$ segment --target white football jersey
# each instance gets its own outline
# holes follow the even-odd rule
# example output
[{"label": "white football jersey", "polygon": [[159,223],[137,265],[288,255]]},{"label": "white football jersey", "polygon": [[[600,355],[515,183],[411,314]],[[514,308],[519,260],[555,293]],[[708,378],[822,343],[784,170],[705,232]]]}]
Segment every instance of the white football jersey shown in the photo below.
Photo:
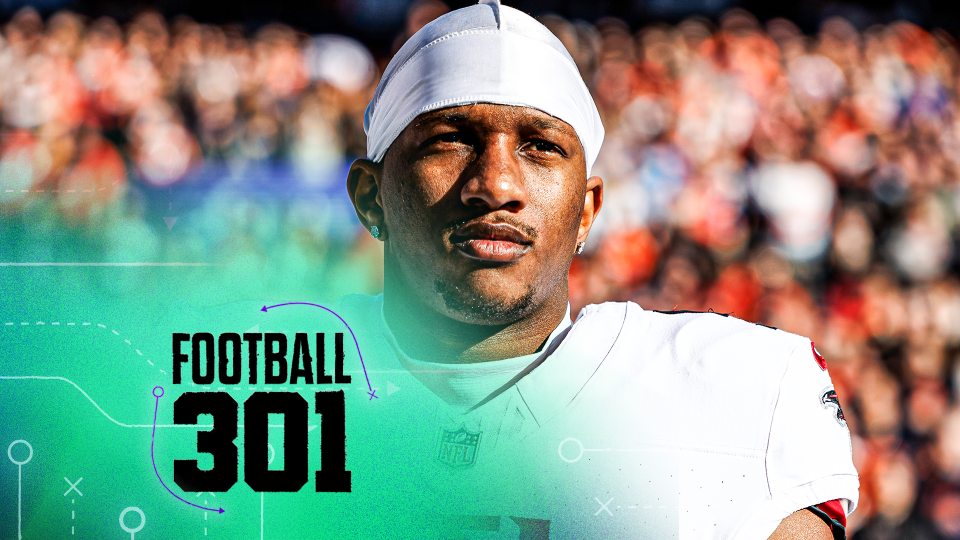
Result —
[{"label": "white football jersey", "polygon": [[[849,515],[857,505],[859,481],[851,457],[850,437],[826,367],[807,338],[719,314],[645,311],[634,303],[608,303],[584,307],[572,325],[560,324],[541,352],[522,358],[459,367],[406,357],[397,346],[382,317],[382,297],[347,296],[333,308],[353,327],[377,399],[347,403],[348,467],[354,469],[354,506],[342,508],[344,519],[374,498],[383,519],[408,519],[413,514],[434,516],[447,529],[440,536],[470,538],[599,538],[766,539],[791,512],[838,498]],[[364,523],[362,537],[406,536],[399,531]]]}]

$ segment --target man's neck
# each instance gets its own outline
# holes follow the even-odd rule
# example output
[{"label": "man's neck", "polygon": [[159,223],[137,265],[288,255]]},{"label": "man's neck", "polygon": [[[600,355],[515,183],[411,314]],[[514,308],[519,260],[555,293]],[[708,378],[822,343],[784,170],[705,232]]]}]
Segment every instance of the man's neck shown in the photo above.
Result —
[{"label": "man's neck", "polygon": [[401,349],[411,358],[441,363],[473,363],[500,360],[535,353],[556,328],[566,314],[567,303],[566,286],[529,316],[508,324],[492,325],[466,323],[444,315],[422,301],[420,295],[385,275],[383,314]]}]

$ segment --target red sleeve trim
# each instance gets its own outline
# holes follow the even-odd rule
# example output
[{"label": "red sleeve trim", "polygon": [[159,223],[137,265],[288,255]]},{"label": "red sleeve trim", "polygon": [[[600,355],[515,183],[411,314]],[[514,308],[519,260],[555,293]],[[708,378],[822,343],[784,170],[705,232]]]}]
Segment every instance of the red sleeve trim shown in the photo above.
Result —
[{"label": "red sleeve trim", "polygon": [[846,517],[842,506],[839,500],[832,500],[820,504],[816,506],[831,518],[845,528],[846,526]]},{"label": "red sleeve trim", "polygon": [[828,525],[835,540],[845,540],[846,536],[846,518],[839,500],[833,500],[806,508],[820,518]]}]

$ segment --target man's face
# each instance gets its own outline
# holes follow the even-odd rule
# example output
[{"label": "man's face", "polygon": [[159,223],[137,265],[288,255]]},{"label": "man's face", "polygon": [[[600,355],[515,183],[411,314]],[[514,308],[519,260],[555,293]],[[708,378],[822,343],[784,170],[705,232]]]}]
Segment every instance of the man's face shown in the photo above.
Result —
[{"label": "man's face", "polygon": [[602,184],[598,178],[586,179],[583,150],[574,129],[564,122],[535,109],[491,104],[475,104],[426,113],[416,118],[394,141],[386,155],[379,184],[379,197],[387,236],[386,247],[387,269],[401,286],[413,290],[433,309],[454,319],[473,324],[509,324],[529,315],[554,295],[561,295],[566,303],[567,274],[578,240],[584,240],[600,202]]}]

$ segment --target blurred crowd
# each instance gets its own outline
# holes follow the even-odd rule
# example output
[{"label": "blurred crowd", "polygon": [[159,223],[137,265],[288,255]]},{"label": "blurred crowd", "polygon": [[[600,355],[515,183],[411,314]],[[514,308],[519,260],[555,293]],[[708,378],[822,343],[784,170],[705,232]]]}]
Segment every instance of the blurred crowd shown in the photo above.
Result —
[{"label": "blurred crowd", "polygon": [[[854,538],[960,538],[960,235],[956,227],[960,212],[960,48],[953,36],[902,22],[860,29],[839,18],[826,19],[813,36],[783,18],[761,23],[748,13],[734,9],[715,21],[693,17],[673,26],[658,23],[635,31],[619,20],[569,21],[553,14],[539,17],[567,46],[598,104],[608,134],[593,173],[605,179],[604,209],[583,253],[570,269],[573,313],[586,303],[633,299],[646,309],[711,310],[812,337],[826,358],[853,437],[852,453],[862,480],[860,505],[848,523]],[[124,24],[62,12],[45,19],[26,8],[5,24],[0,41],[0,220],[24,237],[4,258],[38,259],[60,231],[97,253],[106,260],[217,261],[253,295],[279,283],[330,288],[331,273],[317,271],[334,260],[376,261],[381,247],[358,227],[343,189],[345,167],[365,151],[362,114],[388,58],[375,58],[361,42],[339,35],[309,36],[283,24],[270,24],[250,33],[240,26],[212,26],[146,12]],[[395,45],[447,9],[439,0],[417,0]],[[380,285],[377,263],[352,276],[352,289],[375,292]],[[251,288],[253,276],[276,275],[276,281]]]},{"label": "blurred crowd", "polygon": [[761,24],[745,11],[731,11],[716,24],[692,18],[675,26],[653,25],[634,33],[615,19],[589,25],[547,16],[544,21],[563,39],[591,84],[608,132],[595,172],[606,181],[600,234],[589,239],[590,254],[577,260],[571,274],[573,303],[632,298],[648,309],[713,310],[811,337],[825,356],[853,436],[853,454],[862,482],[860,506],[849,522],[855,538],[960,538],[960,294],[956,223],[960,213],[960,117],[957,110],[960,56],[954,37],[903,22],[859,30],[843,19],[826,19],[815,36],[805,35],[786,19]]},{"label": "blurred crowd", "polygon": [[[0,216],[9,234],[0,251],[6,260],[91,259],[109,261],[216,261],[236,287],[255,294],[290,283],[321,284],[327,253],[351,251],[358,225],[344,189],[344,169],[351,157],[366,153],[362,117],[380,67],[364,44],[340,35],[309,36],[283,24],[269,24],[250,35],[241,27],[201,25],[185,17],[168,21],[155,12],[144,12],[122,26],[109,17],[91,20],[70,12],[58,12],[45,20],[27,7],[12,17],[0,36]],[[138,286],[136,278],[105,286],[126,293]]]}]

